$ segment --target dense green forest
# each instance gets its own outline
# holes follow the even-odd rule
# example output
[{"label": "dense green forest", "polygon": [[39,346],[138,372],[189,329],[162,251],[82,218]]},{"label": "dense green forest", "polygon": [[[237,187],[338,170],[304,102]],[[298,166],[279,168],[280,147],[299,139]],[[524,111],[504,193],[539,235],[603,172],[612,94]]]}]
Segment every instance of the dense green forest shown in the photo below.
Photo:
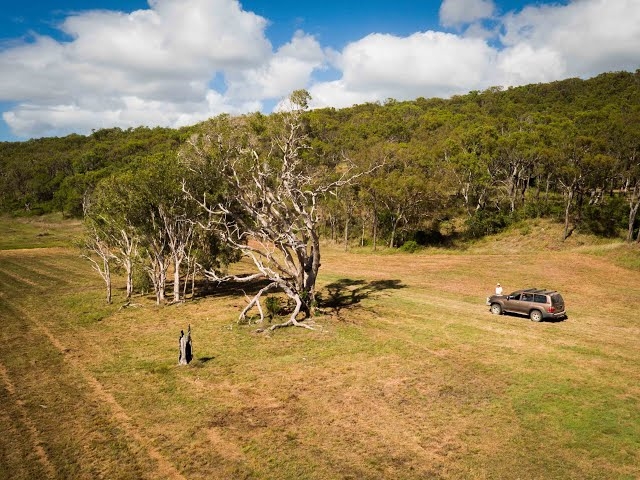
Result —
[{"label": "dense green forest", "polygon": [[[637,215],[640,204],[640,71],[608,73],[587,80],[573,79],[506,89],[496,87],[446,99],[424,99],[363,104],[343,109],[326,108],[304,112],[304,124],[310,147],[304,151],[306,161],[320,172],[339,172],[348,165],[363,166],[375,163],[381,166],[352,184],[337,185],[321,199],[319,208],[323,236],[340,242],[392,246],[439,243],[459,234],[474,237],[490,234],[521,218],[547,216],[564,223],[566,237],[576,229],[610,237],[623,236],[629,241],[640,239]],[[140,185],[137,176],[154,176],[148,170],[161,169],[156,180],[161,185],[170,175],[183,176],[178,167],[172,168],[191,135],[212,129],[214,120],[179,130],[164,128],[108,129],[95,131],[91,134],[0,143],[0,211],[16,214],[39,214],[58,210],[69,216],[81,216],[100,182],[113,182],[114,176],[129,176],[127,182]],[[258,134],[269,117],[258,114],[245,116]]]}]

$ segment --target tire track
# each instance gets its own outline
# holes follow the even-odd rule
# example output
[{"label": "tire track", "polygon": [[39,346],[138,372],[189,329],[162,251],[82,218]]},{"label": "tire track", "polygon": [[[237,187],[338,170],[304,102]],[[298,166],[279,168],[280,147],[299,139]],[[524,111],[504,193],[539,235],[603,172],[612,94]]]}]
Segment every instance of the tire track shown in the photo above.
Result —
[{"label": "tire track", "polygon": [[50,460],[43,446],[38,429],[31,420],[25,407],[23,401],[16,397],[16,389],[12,382],[4,365],[0,362],[0,378],[10,396],[14,399],[14,403],[19,413],[20,419],[26,428],[32,443],[34,451],[44,469],[48,478],[56,478],[56,470]]},{"label": "tire track", "polygon": [[0,274],[5,276],[17,283],[23,283],[28,285],[32,287],[41,287],[41,285],[37,283],[32,280],[17,274],[14,272],[10,272],[5,269],[0,270]]},{"label": "tire track", "polygon": [[4,264],[13,267],[9,274],[18,275],[14,272],[17,270],[20,270],[28,273],[38,277],[42,280],[48,283],[61,283],[65,285],[69,283],[69,281],[64,279],[64,277],[61,278],[55,275],[55,272],[47,271],[43,270],[32,264],[25,265],[10,261],[5,261]]},{"label": "tire track", "polygon": [[79,277],[88,278],[97,278],[97,274],[91,267],[88,262],[78,264],[74,263],[70,266],[68,262],[63,264],[48,259],[40,263],[43,267],[51,269],[61,274],[67,275],[72,274],[75,278]]},{"label": "tire track", "polygon": [[70,274],[76,276],[95,277],[95,273],[87,261],[80,262],[77,256],[43,256],[27,257],[35,262],[24,265],[11,260],[7,261],[14,265],[19,265],[19,268],[27,268],[39,272],[46,272],[47,275],[57,278],[61,276],[63,277]]},{"label": "tire track", "polygon": [[58,351],[64,356],[65,360],[76,370],[92,389],[95,396],[111,409],[112,417],[128,436],[141,446],[150,458],[156,461],[158,470],[155,478],[186,480],[174,466],[163,456],[161,452],[152,445],[150,440],[146,438],[135,427],[131,418],[117,401],[91,373],[78,361],[67,355],[69,349],[56,337],[51,332],[44,324],[33,317],[27,312],[16,306],[18,312],[41,332]]}]

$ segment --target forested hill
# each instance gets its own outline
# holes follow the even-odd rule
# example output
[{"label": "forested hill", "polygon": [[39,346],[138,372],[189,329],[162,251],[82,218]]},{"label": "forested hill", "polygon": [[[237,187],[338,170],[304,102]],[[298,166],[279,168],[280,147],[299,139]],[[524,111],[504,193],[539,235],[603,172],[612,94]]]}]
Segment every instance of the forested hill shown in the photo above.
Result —
[{"label": "forested hill", "polygon": [[164,156],[175,155],[178,149],[194,128],[174,129],[141,127],[125,130],[114,128],[97,130],[88,136],[73,134],[65,137],[43,138],[20,142],[0,142],[0,210],[7,213],[27,212],[39,214],[58,210],[72,216],[82,216],[82,198],[91,192],[99,180],[137,161],[150,156]]},{"label": "forested hill", "polygon": [[[640,199],[640,71],[603,74],[588,80],[575,79],[504,89],[496,87],[446,99],[424,99],[365,104],[343,109],[317,109],[306,113],[315,161],[334,166],[347,157],[353,163],[384,161],[384,165],[356,188],[346,187],[327,199],[324,209],[325,234],[337,239],[369,241],[372,236],[394,246],[411,239],[421,244],[442,234],[443,226],[464,223],[467,234],[478,236],[495,231],[515,219],[531,216],[552,216],[565,223],[565,236],[580,227],[602,235],[623,235],[634,239],[638,237],[636,216]],[[0,144],[0,207],[4,212],[61,210],[69,215],[81,215],[83,201],[102,178],[153,156],[174,156],[186,138],[207,123],[179,130],[156,128],[99,130],[86,137],[77,135]]]}]

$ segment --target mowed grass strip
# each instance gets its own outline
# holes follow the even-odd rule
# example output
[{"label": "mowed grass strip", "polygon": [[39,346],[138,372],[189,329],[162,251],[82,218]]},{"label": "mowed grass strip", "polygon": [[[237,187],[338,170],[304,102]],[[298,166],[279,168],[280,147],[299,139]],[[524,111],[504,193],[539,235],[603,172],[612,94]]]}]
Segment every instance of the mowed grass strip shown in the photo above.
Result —
[{"label": "mowed grass strip", "polygon": [[[50,478],[55,478],[56,473],[42,444],[39,432],[28,412],[24,407],[24,401],[16,397],[16,388],[10,378],[4,365],[0,363],[0,397],[3,407],[0,411],[0,424],[3,434],[0,438],[0,473],[3,478],[27,478],[31,477]],[[24,465],[29,465],[29,470],[25,472]]]},{"label": "mowed grass strip", "polygon": [[[112,401],[110,397],[75,358],[74,349],[67,347],[67,340],[73,337],[73,331],[66,332],[68,336],[56,338],[45,325],[60,323],[50,316],[55,309],[46,310],[49,317],[42,316],[42,305],[48,305],[62,294],[59,289],[51,288],[47,291],[42,288],[51,280],[36,273],[37,267],[26,266],[19,281],[2,285],[2,298],[14,300],[5,304],[1,315],[4,327],[1,334],[3,378],[7,393],[2,416],[10,436],[3,439],[7,458],[25,458],[18,469],[3,461],[3,468],[12,473],[6,478],[182,478],[161,464],[165,460],[146,445],[127,422],[128,418]],[[30,462],[20,451],[24,438],[30,437],[33,450],[41,462]],[[33,291],[33,284],[39,285],[39,296],[24,295],[24,291]],[[7,266],[0,257],[0,272]],[[38,258],[29,260],[38,265]]]},{"label": "mowed grass strip", "polygon": [[63,219],[61,214],[57,213],[40,216],[19,217],[0,216],[0,250],[25,249],[61,247],[70,247],[82,232],[82,222],[78,220]]},{"label": "mowed grass strip", "polygon": [[[37,376],[27,387],[41,397],[46,390],[62,404],[73,398],[73,381],[83,401],[96,396],[83,374],[74,376],[74,365],[79,365],[106,390],[130,420],[124,424],[113,418],[113,409],[91,407],[65,422],[54,423],[65,439],[84,432],[114,432],[116,452],[89,436],[73,444],[78,465],[63,472],[89,476],[101,465],[105,472],[117,472],[114,462],[129,465],[120,472],[153,479],[159,468],[135,435],[168,459],[185,478],[636,478],[640,473],[640,412],[638,328],[639,273],[581,251],[522,254],[507,260],[492,254],[432,254],[407,255],[349,254],[327,246],[319,285],[325,314],[314,319],[317,330],[287,329],[268,335],[255,333],[256,325],[237,325],[237,316],[245,301],[243,295],[215,295],[189,303],[156,308],[151,299],[136,297],[140,307],[121,309],[122,291],[116,289],[114,306],[105,306],[101,281],[73,251],[44,253],[20,272],[12,258],[10,274],[38,283],[38,299],[19,294],[29,288],[0,288],[1,298],[15,303],[12,332],[39,322],[70,351],[58,354],[35,326],[28,337],[34,344],[24,355],[5,354],[4,343],[0,360],[12,379]],[[492,316],[483,302],[497,280],[509,287],[544,286],[561,288],[569,307],[569,320],[535,324],[522,316]],[[47,433],[53,422],[29,402],[25,406],[57,473],[65,455]],[[177,337],[190,323],[193,329],[195,360],[189,367],[177,367]],[[36,275],[48,265],[75,273],[70,284],[57,284]],[[24,465],[25,479],[43,473],[42,465],[32,472]],[[34,366],[27,360],[44,355]]]}]

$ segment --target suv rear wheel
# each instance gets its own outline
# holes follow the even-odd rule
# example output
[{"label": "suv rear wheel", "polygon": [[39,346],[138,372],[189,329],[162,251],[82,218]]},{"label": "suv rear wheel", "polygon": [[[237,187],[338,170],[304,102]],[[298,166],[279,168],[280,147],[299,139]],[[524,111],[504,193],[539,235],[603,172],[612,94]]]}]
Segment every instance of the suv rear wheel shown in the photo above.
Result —
[{"label": "suv rear wheel", "polygon": [[529,315],[531,320],[535,322],[540,322],[542,319],[542,313],[538,310],[532,310]]},{"label": "suv rear wheel", "polygon": [[490,310],[492,314],[497,315],[501,315],[502,313],[502,309],[499,303],[494,303],[490,306]]}]

